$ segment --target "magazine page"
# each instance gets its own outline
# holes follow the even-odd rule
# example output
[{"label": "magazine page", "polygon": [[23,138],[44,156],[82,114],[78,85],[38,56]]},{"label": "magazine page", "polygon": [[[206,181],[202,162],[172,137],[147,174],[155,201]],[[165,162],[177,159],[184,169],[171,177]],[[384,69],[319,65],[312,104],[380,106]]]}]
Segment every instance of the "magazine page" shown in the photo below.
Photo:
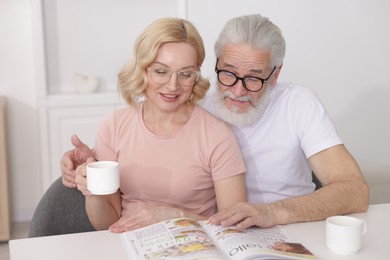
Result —
[{"label": "magazine page", "polygon": [[291,240],[285,230],[280,226],[266,229],[254,227],[244,230],[240,230],[233,226],[231,227],[225,227],[214,225],[207,221],[199,221],[212,239],[214,243],[223,254],[230,259],[302,259],[318,259],[312,253],[301,244]]},{"label": "magazine page", "polygon": [[211,240],[197,221],[192,219],[184,218],[179,218],[165,221],[132,231],[124,232],[121,236],[123,242],[130,259],[214,259],[223,259],[223,256],[213,244]]}]

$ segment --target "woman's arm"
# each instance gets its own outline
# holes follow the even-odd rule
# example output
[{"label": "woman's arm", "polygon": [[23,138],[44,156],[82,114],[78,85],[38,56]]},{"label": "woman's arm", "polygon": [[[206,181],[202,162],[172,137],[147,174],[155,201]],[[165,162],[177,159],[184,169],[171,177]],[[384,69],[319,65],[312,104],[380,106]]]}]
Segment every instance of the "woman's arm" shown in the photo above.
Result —
[{"label": "woman's arm", "polygon": [[219,211],[234,205],[240,202],[247,202],[247,197],[245,179],[244,173],[242,173],[237,175],[221,180],[214,182],[216,198],[218,210]]},{"label": "woman's arm", "polygon": [[[149,206],[140,204],[130,212],[125,213],[118,221],[108,228],[113,232],[118,232],[118,233],[139,228],[172,218],[185,217],[192,218],[196,220],[203,220],[208,219],[208,217],[192,213],[181,209],[163,206]],[[246,201],[246,192],[244,174],[240,174],[238,175],[214,182],[217,206],[218,209],[224,209],[237,203]]]},{"label": "woman's arm", "polygon": [[121,214],[121,197],[119,189],[116,193],[108,195],[92,195],[87,188],[86,165],[87,163],[95,161],[93,158],[89,158],[87,162],[77,167],[76,172],[76,176],[75,181],[78,189],[82,192],[86,199],[86,211],[91,223],[96,230],[104,230],[109,228],[111,224],[115,223],[120,218]]},{"label": "woman's arm", "polygon": [[120,219],[121,215],[121,197],[119,189],[116,193],[108,195],[96,195],[86,196],[86,211],[91,223],[96,230],[104,230],[108,229],[111,225]]}]

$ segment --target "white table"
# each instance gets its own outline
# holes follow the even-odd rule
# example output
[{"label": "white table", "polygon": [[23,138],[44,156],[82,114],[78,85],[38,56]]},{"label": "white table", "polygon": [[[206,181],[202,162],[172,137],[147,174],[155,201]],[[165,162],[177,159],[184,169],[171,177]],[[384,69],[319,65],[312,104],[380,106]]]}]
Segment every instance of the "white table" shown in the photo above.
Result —
[{"label": "white table", "polygon": [[361,250],[355,254],[347,255],[340,255],[333,253],[326,247],[325,240],[325,221],[303,223],[287,225],[285,227],[291,235],[292,235],[303,244],[315,255],[320,259],[333,260],[345,259],[352,260],[385,260],[390,259],[390,203],[386,204],[370,205],[369,209],[366,213],[350,214],[350,216],[354,216],[366,220],[367,224],[367,232],[364,236]]},{"label": "white table", "polygon": [[[119,235],[111,233],[107,231],[92,232],[35,238],[25,239],[11,240],[9,244],[11,260],[16,260],[35,259],[46,260],[92,259],[96,260],[117,259],[115,260],[127,259],[127,255],[122,245]],[[289,234],[302,243],[314,254],[320,259],[336,260],[341,259],[365,260],[370,259],[380,260],[390,259],[390,204],[385,204],[371,205],[366,213],[352,214],[350,215],[367,220],[368,231],[364,237],[362,248],[359,252],[351,255],[338,255],[331,252],[326,248],[325,241],[325,221],[292,224],[285,226]]]}]

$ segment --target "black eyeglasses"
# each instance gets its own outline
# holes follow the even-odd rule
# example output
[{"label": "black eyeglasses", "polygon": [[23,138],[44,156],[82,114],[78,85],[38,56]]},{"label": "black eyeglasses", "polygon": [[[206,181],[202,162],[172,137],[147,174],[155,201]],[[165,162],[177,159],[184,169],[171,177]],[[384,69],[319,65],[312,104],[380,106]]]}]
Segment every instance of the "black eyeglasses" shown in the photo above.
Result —
[{"label": "black eyeglasses", "polygon": [[217,64],[218,66],[218,58],[216,63],[215,70],[217,74],[218,81],[223,85],[229,87],[233,86],[238,82],[236,81],[241,80],[242,84],[246,90],[250,91],[251,92],[257,92],[261,90],[263,86],[269,79],[273,73],[275,71],[276,67],[274,67],[269,76],[265,79],[257,77],[252,76],[240,77],[238,76],[234,73],[230,71],[226,70],[222,70],[218,69]]}]

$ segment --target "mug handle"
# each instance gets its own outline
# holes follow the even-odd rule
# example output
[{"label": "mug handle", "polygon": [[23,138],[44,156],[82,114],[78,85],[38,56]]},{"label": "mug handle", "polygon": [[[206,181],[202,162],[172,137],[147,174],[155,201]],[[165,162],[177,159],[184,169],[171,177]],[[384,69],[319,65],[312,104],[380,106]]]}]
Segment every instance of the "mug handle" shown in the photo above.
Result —
[{"label": "mug handle", "polygon": [[361,219],[363,226],[362,235],[363,233],[363,235],[367,233],[367,224],[365,220]]}]

